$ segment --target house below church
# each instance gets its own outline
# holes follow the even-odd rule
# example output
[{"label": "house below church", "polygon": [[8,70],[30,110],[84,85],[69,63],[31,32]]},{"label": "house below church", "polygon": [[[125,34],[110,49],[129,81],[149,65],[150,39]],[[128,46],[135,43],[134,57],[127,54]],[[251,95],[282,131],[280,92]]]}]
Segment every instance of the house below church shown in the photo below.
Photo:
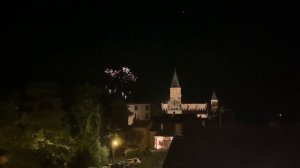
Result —
[{"label": "house below church", "polygon": [[128,125],[132,125],[135,119],[136,120],[150,120],[150,104],[127,104],[128,111],[132,113],[132,114],[128,116]]}]

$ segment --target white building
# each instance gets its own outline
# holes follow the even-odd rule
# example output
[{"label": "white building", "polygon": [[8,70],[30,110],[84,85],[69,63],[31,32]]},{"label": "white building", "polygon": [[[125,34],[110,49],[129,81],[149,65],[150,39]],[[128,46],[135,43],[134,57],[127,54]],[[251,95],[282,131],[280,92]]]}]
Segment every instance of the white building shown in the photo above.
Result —
[{"label": "white building", "polygon": [[[218,100],[216,96],[215,92],[213,92],[212,97],[210,103],[182,103],[182,99],[181,89],[177,75],[175,70],[171,84],[170,91],[170,98],[167,102],[161,103],[161,109],[163,113],[167,114],[168,117],[172,118],[172,121],[160,121],[153,124],[153,122],[147,122],[151,125],[146,125],[140,126],[139,123],[148,123],[143,121],[150,120],[150,104],[127,104],[128,110],[133,113],[128,118],[128,125],[133,125],[142,132],[148,138],[147,143],[145,139],[145,144],[150,144],[148,146],[157,150],[167,150],[172,142],[174,136],[183,136],[184,132],[184,126],[181,121],[174,121],[174,118],[178,118],[183,117],[186,113],[189,117],[190,114],[196,117],[196,121],[201,123],[205,127],[207,120],[215,117],[217,113],[218,109]],[[135,124],[132,123],[136,120]],[[156,126],[151,127],[155,124]]]},{"label": "white building", "polygon": [[[218,100],[214,91],[213,92],[210,104],[210,109],[208,103],[182,103],[182,98],[181,89],[177,75],[175,70],[171,84],[170,91],[170,97],[169,101],[165,103],[161,103],[161,110],[167,114],[174,115],[178,116],[184,114],[194,114],[198,118],[199,118],[203,126],[205,126],[206,122],[210,117],[214,117],[216,112],[218,111]],[[157,131],[154,137],[155,138],[154,143],[155,141],[154,148],[158,150],[162,149],[164,150],[168,149],[170,144],[172,141],[174,136],[182,136],[182,123],[173,123],[170,128],[165,128],[165,123],[161,123],[161,127]]]},{"label": "white building", "polygon": [[[182,103],[182,98],[181,100],[182,95],[181,93],[181,89],[177,75],[175,70],[171,84],[170,91],[170,98],[168,102],[166,103],[162,103],[161,106],[162,111],[164,111],[168,114],[175,114],[194,113],[201,114],[200,116],[203,118],[208,118],[208,103]],[[215,106],[217,107],[217,100],[214,92],[213,95],[214,100],[212,100]]]},{"label": "white building", "polygon": [[132,125],[135,119],[136,120],[150,120],[150,109],[151,111],[150,106],[151,108],[150,104],[127,104],[127,106],[128,110],[133,114],[129,116],[128,117],[128,125]]}]

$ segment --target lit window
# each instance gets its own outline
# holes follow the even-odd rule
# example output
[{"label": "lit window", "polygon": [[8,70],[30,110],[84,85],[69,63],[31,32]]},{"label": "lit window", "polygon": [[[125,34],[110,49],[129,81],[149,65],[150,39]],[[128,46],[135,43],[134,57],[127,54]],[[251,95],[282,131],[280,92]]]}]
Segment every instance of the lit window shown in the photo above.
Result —
[{"label": "lit window", "polygon": [[158,150],[164,150],[168,149],[172,141],[173,137],[156,136],[155,136],[155,148]]}]

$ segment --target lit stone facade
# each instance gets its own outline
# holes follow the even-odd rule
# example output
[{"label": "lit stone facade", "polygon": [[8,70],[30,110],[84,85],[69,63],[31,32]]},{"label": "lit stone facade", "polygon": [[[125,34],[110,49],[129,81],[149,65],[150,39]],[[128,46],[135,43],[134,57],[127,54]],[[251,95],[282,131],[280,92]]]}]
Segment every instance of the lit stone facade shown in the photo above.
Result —
[{"label": "lit stone facade", "polygon": [[[209,108],[207,103],[198,103],[188,104],[182,103],[182,99],[181,98],[182,94],[181,93],[181,89],[177,75],[176,71],[175,70],[174,74],[170,89],[170,100],[166,103],[162,103],[161,106],[162,111],[164,111],[168,114],[176,114],[193,113],[202,114],[197,116],[201,116],[201,118],[208,118],[208,114]],[[211,102],[213,106],[214,110],[218,108],[218,100],[216,99],[215,93],[213,93],[213,98],[215,98],[214,101],[212,98]]]},{"label": "lit stone facade", "polygon": [[132,125],[134,120],[150,120],[150,104],[127,104],[128,111],[129,110],[132,114],[133,115],[129,115],[128,118],[128,125]]},{"label": "lit stone facade", "polygon": [[[218,100],[214,91],[210,103],[182,103],[182,98],[181,89],[177,75],[175,70],[170,89],[170,98],[167,102],[161,103],[161,109],[163,113],[169,115],[162,115],[161,120],[157,121],[151,121],[150,118],[150,104],[127,104],[128,110],[133,113],[128,118],[128,125],[130,125],[135,129],[141,132],[146,137],[142,140],[143,148],[147,148],[147,147],[158,150],[168,150],[169,147],[175,135],[176,136],[184,136],[184,132],[187,128],[185,126],[183,121],[184,117],[188,117],[193,116],[195,120],[193,121],[199,122],[202,126],[206,126],[209,120],[213,119],[217,116],[218,112]],[[148,125],[139,125],[146,120],[149,120]]]},{"label": "lit stone facade", "polygon": [[[162,110],[167,112],[169,114],[174,114],[173,112],[175,112],[175,114],[183,114],[181,113],[184,111],[203,111],[207,110],[207,103],[191,104],[184,104],[176,102],[175,101],[175,105],[171,103],[173,102],[171,101],[170,100],[168,104],[166,104],[162,103],[162,107],[161,105]],[[177,105],[176,107],[176,103],[178,103]]]}]

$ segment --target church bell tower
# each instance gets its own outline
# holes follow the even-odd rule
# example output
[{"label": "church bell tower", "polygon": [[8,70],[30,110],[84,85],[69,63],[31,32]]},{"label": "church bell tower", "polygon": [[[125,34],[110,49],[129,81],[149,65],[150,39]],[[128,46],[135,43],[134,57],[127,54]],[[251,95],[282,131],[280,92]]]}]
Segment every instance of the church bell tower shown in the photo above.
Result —
[{"label": "church bell tower", "polygon": [[182,110],[181,95],[181,89],[177,75],[176,70],[175,70],[171,84],[170,89],[170,99],[168,103],[168,108],[167,113],[170,114],[182,114]]},{"label": "church bell tower", "polygon": [[181,102],[181,89],[177,75],[176,70],[175,70],[172,81],[170,89],[170,99],[172,100],[176,100]]}]

